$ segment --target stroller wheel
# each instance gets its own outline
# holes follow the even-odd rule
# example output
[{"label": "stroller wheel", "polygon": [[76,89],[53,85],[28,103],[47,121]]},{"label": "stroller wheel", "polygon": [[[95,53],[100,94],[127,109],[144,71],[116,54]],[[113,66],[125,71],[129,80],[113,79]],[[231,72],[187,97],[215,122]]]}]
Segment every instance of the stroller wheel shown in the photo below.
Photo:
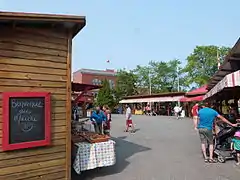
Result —
[{"label": "stroller wheel", "polygon": [[218,162],[223,163],[225,163],[226,159],[221,155],[217,155],[219,156],[217,158]]}]

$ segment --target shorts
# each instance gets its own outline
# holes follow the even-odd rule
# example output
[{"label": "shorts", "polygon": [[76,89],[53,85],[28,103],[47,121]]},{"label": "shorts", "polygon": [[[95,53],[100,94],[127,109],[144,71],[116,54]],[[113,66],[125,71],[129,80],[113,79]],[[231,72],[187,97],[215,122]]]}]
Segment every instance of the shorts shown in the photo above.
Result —
[{"label": "shorts", "polygon": [[212,145],[213,143],[213,134],[212,130],[211,130],[204,128],[200,128],[199,131],[200,139],[202,144],[206,144],[207,143]]},{"label": "shorts", "polygon": [[128,119],[130,120],[126,120],[126,125],[127,127],[132,126],[133,123],[132,120]]}]

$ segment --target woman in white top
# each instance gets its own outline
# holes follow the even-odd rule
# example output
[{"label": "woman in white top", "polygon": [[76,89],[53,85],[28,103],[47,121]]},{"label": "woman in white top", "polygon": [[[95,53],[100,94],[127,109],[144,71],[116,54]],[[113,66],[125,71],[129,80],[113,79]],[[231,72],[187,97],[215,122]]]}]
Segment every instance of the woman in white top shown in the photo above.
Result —
[{"label": "woman in white top", "polygon": [[129,105],[126,105],[126,128],[125,132],[128,132],[130,127],[131,127],[132,130],[131,131],[133,134],[135,131],[135,130],[132,119],[132,114],[131,109]]}]

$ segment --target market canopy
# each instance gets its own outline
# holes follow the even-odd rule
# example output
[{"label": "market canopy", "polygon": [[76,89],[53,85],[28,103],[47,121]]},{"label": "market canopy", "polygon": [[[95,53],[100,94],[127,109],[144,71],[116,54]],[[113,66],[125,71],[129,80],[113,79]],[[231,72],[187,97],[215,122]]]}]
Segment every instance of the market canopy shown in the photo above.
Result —
[{"label": "market canopy", "polygon": [[190,91],[185,94],[185,96],[191,96],[198,95],[202,95],[206,94],[208,90],[207,89],[207,85],[205,85],[201,87]]},{"label": "market canopy", "polygon": [[202,96],[188,97],[184,97],[180,99],[180,102],[191,102],[198,101],[202,101],[204,97],[204,95],[200,95]]},{"label": "market canopy", "polygon": [[72,91],[79,92],[83,91],[87,91],[95,89],[97,89],[101,88],[101,86],[89,84],[85,84],[72,82]]},{"label": "market canopy", "polygon": [[167,93],[162,93],[150,95],[138,95],[125,97],[124,99],[119,102],[120,103],[140,103],[157,102],[174,102],[178,101],[183,97],[185,93],[183,92],[169,92]]},{"label": "market canopy", "polygon": [[231,73],[227,75],[218,83],[204,96],[204,99],[206,99],[216,94],[221,91],[225,88],[229,88],[233,87],[240,86],[240,70],[237,71],[232,73]]}]

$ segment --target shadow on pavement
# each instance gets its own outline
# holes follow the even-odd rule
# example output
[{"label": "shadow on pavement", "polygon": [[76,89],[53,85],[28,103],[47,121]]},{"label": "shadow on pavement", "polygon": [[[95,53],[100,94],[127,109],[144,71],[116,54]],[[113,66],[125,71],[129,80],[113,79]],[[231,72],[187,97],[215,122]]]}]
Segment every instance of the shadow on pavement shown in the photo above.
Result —
[{"label": "shadow on pavement", "polygon": [[86,180],[91,180],[95,178],[96,177],[101,177],[113,174],[116,174],[122,172],[130,163],[126,160],[130,157],[137,153],[143,152],[146,151],[151,150],[150,148],[139,145],[125,140],[123,140],[127,137],[126,136],[115,138],[113,136],[112,141],[113,139],[116,143],[116,163],[114,166],[99,168],[87,171],[82,172],[82,174],[81,175],[77,175],[75,172],[72,172],[72,180],[79,180],[77,179]]}]

